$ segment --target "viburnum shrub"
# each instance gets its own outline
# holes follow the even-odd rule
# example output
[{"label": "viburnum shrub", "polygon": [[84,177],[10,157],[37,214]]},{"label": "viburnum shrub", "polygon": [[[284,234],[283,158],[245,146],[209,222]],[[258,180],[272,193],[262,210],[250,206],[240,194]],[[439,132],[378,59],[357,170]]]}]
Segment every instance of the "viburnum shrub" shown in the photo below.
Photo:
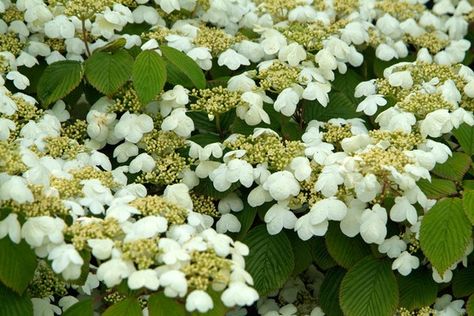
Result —
[{"label": "viburnum shrub", "polygon": [[474,4],[467,0],[100,0],[0,0],[0,316],[87,316],[282,315],[339,316],[474,315],[474,262],[472,228],[474,221],[474,82],[471,23],[474,19]]}]

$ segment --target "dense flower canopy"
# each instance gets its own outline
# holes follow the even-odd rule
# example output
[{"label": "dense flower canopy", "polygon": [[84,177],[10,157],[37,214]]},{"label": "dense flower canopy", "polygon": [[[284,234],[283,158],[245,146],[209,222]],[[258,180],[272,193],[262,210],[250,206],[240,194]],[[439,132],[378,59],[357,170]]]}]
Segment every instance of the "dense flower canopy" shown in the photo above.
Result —
[{"label": "dense flower canopy", "polygon": [[474,173],[472,168],[474,111],[473,33],[474,4],[467,0],[21,0],[0,0],[0,302],[0,315],[186,315],[370,315],[474,315],[473,276]]}]

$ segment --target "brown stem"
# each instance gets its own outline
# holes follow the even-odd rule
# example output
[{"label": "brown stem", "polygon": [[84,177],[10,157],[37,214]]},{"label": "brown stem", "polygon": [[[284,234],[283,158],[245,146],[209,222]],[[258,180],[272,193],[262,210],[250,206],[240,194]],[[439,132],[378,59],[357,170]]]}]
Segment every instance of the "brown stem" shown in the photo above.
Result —
[{"label": "brown stem", "polygon": [[88,38],[87,31],[85,25],[85,18],[81,19],[82,31],[83,39],[84,45],[85,43],[86,53],[86,54],[88,58],[91,54],[88,44]]}]

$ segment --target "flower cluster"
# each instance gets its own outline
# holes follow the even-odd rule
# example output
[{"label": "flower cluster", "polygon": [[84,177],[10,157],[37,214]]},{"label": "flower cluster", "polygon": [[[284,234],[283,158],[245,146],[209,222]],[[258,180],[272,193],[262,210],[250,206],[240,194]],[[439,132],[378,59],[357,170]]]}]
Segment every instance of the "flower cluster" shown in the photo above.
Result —
[{"label": "flower cluster", "polygon": [[[426,190],[438,165],[447,164],[463,143],[450,137],[462,126],[474,126],[474,75],[468,30],[474,19],[474,7],[468,0],[152,0],[0,0],[0,239],[33,250],[36,268],[25,293],[38,315],[60,314],[85,296],[94,296],[98,313],[132,296],[145,316],[151,310],[152,294],[161,292],[186,311],[204,313],[219,305],[230,315],[324,315],[328,307],[320,293],[329,291],[324,282],[337,282],[336,294],[344,275],[327,277],[337,264],[350,271],[358,259],[340,258],[328,242],[314,245],[335,231],[342,241],[350,240],[377,258],[384,257],[394,272],[406,278],[418,271],[429,271],[429,282],[449,283],[460,266],[470,266],[473,247],[471,235],[448,268],[439,271],[422,242],[422,223],[441,197],[462,197],[463,177],[471,166],[471,152],[462,175],[434,193]],[[419,306],[398,305],[397,315],[459,315],[465,312],[464,300],[444,293]],[[282,269],[266,266],[266,257],[278,255],[276,250],[261,246],[253,233],[262,225],[266,227],[265,239],[281,238],[288,242],[293,266]],[[48,86],[45,77],[60,62],[77,64],[79,80],[67,79]],[[136,65],[142,53],[151,53],[145,87],[138,85]],[[109,59],[110,74],[92,74],[94,55]],[[341,302],[345,315],[353,307]],[[152,65],[153,57],[158,60],[158,75]],[[0,288],[7,284],[0,272]],[[178,51],[174,61],[168,51]],[[309,260],[299,258],[307,251]]]}]

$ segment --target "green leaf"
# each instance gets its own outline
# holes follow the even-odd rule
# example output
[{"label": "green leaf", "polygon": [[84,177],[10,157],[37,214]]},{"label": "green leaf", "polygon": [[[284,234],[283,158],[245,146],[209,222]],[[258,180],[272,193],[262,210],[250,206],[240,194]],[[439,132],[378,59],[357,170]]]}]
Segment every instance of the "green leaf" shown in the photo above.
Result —
[{"label": "green leaf", "polygon": [[359,117],[362,116],[362,112],[356,112],[357,104],[352,98],[341,92],[329,92],[329,102],[326,107],[324,107],[316,101],[303,101],[303,117],[306,124],[312,120],[327,121],[332,118],[342,118],[346,119]]},{"label": "green leaf", "polygon": [[474,190],[474,180],[463,180],[462,185],[464,191],[470,190]]},{"label": "green leaf", "polygon": [[441,199],[439,198],[455,195],[458,193],[455,183],[451,180],[443,179],[432,177],[431,181],[425,179],[421,179],[416,183],[420,188],[426,195],[429,199]]},{"label": "green leaf", "polygon": [[241,228],[237,235],[234,239],[239,240],[240,240],[244,239],[252,225],[255,219],[257,212],[257,208],[256,208],[249,206],[245,201],[244,204],[244,208],[241,212],[233,213],[237,218],[241,224]]},{"label": "green leaf", "polygon": [[254,282],[254,287],[262,296],[281,287],[286,281],[291,274],[294,268],[294,258],[290,242],[284,232],[274,235],[269,235],[265,225],[259,225],[250,231],[244,240],[250,250],[250,254],[246,259],[246,269],[252,275]]},{"label": "green leaf", "polygon": [[313,260],[311,253],[311,241],[304,241],[299,238],[297,234],[293,231],[285,231],[290,241],[292,247],[293,253],[295,260],[294,259],[295,264],[293,272],[293,275],[297,275],[301,273],[306,270]]},{"label": "green leaf", "polygon": [[25,295],[21,296],[7,288],[0,282],[0,315],[11,316],[33,316],[33,308],[32,303],[29,297]]},{"label": "green leaf", "polygon": [[398,303],[399,298],[397,281],[391,269],[391,262],[378,259],[368,256],[360,261],[347,272],[342,281],[340,289],[340,296],[341,308],[345,316],[391,316],[395,313]]},{"label": "green leaf", "polygon": [[103,316],[142,316],[142,310],[139,302],[136,298],[132,297],[129,297],[109,307],[102,315]]},{"label": "green leaf", "polygon": [[67,309],[62,315],[65,316],[93,316],[93,310],[92,299],[90,298],[76,303]]},{"label": "green leaf", "polygon": [[133,65],[132,76],[133,85],[142,103],[146,104],[155,98],[162,90],[166,81],[166,64],[160,55],[154,51],[149,50],[145,50],[138,55]]},{"label": "green leaf", "polygon": [[312,237],[314,238],[310,239],[312,245],[311,249],[311,253],[314,261],[316,262],[317,266],[324,270],[330,269],[331,268],[337,265],[337,264],[331,256],[328,251],[323,238],[321,237]]},{"label": "green leaf", "polygon": [[461,199],[455,198],[449,198],[437,202],[428,212],[423,218],[420,230],[420,243],[422,251],[441,275],[454,263],[462,258],[471,238],[471,233],[472,227],[463,210]]},{"label": "green leaf", "polygon": [[459,270],[460,269],[455,270],[454,275],[452,281],[452,287],[454,296],[458,298],[468,296],[474,293],[474,269],[471,265],[466,268]]},{"label": "green leaf", "polygon": [[466,309],[468,316],[474,316],[474,294],[469,297],[469,298],[466,305]]},{"label": "green leaf", "polygon": [[474,191],[470,190],[468,191],[464,191],[463,197],[462,199],[464,212],[470,221],[473,226],[474,224]]},{"label": "green leaf", "polygon": [[64,61],[60,61],[50,64],[44,71],[38,83],[37,90],[37,94],[44,107],[66,96],[79,85],[83,76],[83,70],[80,61],[66,60]]},{"label": "green leaf", "polygon": [[196,62],[184,53],[174,48],[167,46],[160,46],[160,49],[167,61],[176,67],[181,72],[192,82],[192,86],[185,86],[189,88],[193,88],[204,89],[206,86],[206,80],[203,72]]},{"label": "green leaf", "polygon": [[460,125],[460,127],[452,131],[452,133],[455,137],[456,139],[459,143],[464,152],[471,156],[474,154],[474,127],[470,126],[465,123],[464,123]]},{"label": "green leaf", "polygon": [[343,93],[354,101],[356,100],[354,96],[355,89],[358,84],[365,80],[359,74],[352,69],[348,69],[347,73],[342,74],[340,73],[336,73],[334,81],[332,83],[333,88]]},{"label": "green leaf", "polygon": [[454,152],[453,154],[445,163],[436,165],[432,172],[438,176],[447,179],[455,181],[461,181],[464,175],[466,174],[470,167],[472,162],[471,158],[467,154],[459,152]]},{"label": "green leaf", "polygon": [[338,266],[327,271],[323,280],[319,293],[319,302],[322,308],[326,315],[331,316],[341,316],[343,315],[342,311],[340,307],[339,297],[340,285],[346,271]]},{"label": "green leaf", "polygon": [[198,134],[191,136],[191,137],[187,139],[193,142],[194,142],[203,147],[209,144],[217,142],[220,142],[220,139],[218,135],[209,133],[204,133],[202,134]]},{"label": "green leaf", "polygon": [[209,120],[208,116],[205,112],[197,111],[189,111],[185,114],[193,120],[196,130],[200,131],[201,132],[211,132],[216,134],[217,135],[218,133],[215,121],[211,120]]},{"label": "green leaf", "polygon": [[420,308],[424,306],[430,306],[435,300],[437,296],[438,286],[433,280],[431,273],[431,271],[425,270],[416,270],[405,277],[401,275],[398,279],[400,298],[400,306],[404,307],[411,311],[416,308]]},{"label": "green leaf", "polygon": [[114,53],[110,53],[102,51],[95,52],[85,61],[85,75],[90,84],[96,88],[96,89],[104,94],[109,96],[113,94],[128,81],[132,73],[133,65],[133,58],[126,50],[120,49]]},{"label": "green leaf", "polygon": [[342,233],[337,224],[331,223],[331,224],[326,235],[326,243],[327,249],[332,258],[341,266],[348,269],[358,262],[360,260],[370,254],[370,249],[367,244],[362,241],[360,237],[349,238]]},{"label": "green leaf", "polygon": [[163,292],[159,292],[150,296],[148,300],[148,306],[149,316],[185,316],[186,314],[185,305],[178,303],[176,299],[172,298],[166,297]]},{"label": "green leaf", "polygon": [[36,269],[37,262],[35,254],[28,244],[23,240],[18,244],[13,243],[8,237],[0,239],[0,281],[7,286],[20,294],[23,293],[26,288],[33,277]]}]

